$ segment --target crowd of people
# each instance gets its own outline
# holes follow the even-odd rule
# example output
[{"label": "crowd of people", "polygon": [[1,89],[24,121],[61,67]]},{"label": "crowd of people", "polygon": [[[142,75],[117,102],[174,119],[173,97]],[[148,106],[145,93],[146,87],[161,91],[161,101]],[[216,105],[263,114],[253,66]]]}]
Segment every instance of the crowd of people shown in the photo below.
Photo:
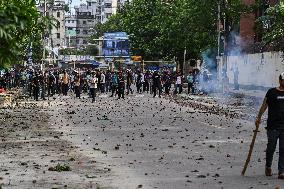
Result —
[{"label": "crowd of people", "polygon": [[156,97],[156,96],[161,97],[162,94],[167,95],[181,93],[187,82],[187,94],[194,94],[199,93],[201,89],[197,86],[201,79],[203,82],[209,82],[208,74],[200,74],[200,72],[190,71],[188,75],[184,75],[179,72],[163,71],[147,71],[143,72],[139,70],[111,71],[109,70],[104,71],[87,69],[79,69],[73,70],[69,69],[65,70],[61,69],[53,69],[43,72],[43,71],[28,69],[11,70],[0,73],[0,88],[8,89],[16,87],[20,87],[23,88],[24,93],[36,100],[40,99],[44,100],[49,97],[53,97],[55,94],[67,96],[70,92],[74,93],[76,98],[81,98],[81,93],[87,93],[94,103],[96,99],[96,93],[110,93],[110,97],[124,98],[127,95],[135,93],[149,93]]}]

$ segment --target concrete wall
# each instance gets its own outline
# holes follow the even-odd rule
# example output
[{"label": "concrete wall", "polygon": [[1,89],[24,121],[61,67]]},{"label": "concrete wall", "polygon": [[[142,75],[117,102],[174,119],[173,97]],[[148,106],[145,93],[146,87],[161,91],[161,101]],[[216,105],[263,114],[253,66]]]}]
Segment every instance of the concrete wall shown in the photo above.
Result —
[{"label": "concrete wall", "polygon": [[267,53],[250,54],[246,55],[234,56],[229,56],[222,60],[226,62],[225,64],[227,68],[227,74],[229,78],[229,83],[232,84],[234,83],[234,72],[237,68],[239,72],[238,79],[239,83],[241,87],[256,88],[266,88],[278,86],[278,78],[280,73],[284,72],[284,53],[280,52],[265,52]]}]

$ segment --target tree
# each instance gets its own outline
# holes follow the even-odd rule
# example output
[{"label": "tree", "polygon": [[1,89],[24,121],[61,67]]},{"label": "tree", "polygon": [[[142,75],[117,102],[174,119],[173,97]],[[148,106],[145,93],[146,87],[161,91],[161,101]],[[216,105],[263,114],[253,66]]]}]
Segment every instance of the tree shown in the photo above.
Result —
[{"label": "tree", "polygon": [[[41,19],[34,0],[10,0],[8,1],[4,0],[0,0],[0,67],[22,61],[27,57],[28,50],[32,43],[36,47],[42,47],[41,42],[42,34],[46,21],[45,19]],[[37,52],[38,48],[32,48]],[[41,56],[36,58],[41,59]]]},{"label": "tree", "polygon": [[[175,56],[179,62],[183,60],[185,47],[191,59],[192,58],[198,58],[201,56],[201,52],[209,48],[216,48],[217,43],[218,4],[220,0],[162,0],[134,0],[122,7],[117,14],[113,16],[104,24],[98,25],[96,29],[96,38],[103,35],[104,32],[109,32],[122,31],[127,32],[130,36],[132,54],[141,55],[146,59],[150,59],[154,60],[161,59],[171,59]],[[227,0],[220,4],[225,12],[221,15],[226,18],[227,22],[238,24],[240,15],[243,11],[244,6],[241,0]]]},{"label": "tree", "polygon": [[266,14],[258,19],[256,24],[257,24],[256,32],[257,32],[263,36],[263,38],[264,46],[268,46],[268,48],[271,47],[276,50],[284,50],[284,1],[282,0],[280,2],[280,3],[267,9]]}]

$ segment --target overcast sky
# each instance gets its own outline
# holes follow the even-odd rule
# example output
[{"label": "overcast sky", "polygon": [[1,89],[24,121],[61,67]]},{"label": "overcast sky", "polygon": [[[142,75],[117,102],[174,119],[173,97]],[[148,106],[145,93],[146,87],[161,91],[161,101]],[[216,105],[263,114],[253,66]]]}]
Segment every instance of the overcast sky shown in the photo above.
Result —
[{"label": "overcast sky", "polygon": [[85,0],[72,0],[72,5],[74,6],[75,5],[79,5],[81,1],[82,2],[85,2]]}]

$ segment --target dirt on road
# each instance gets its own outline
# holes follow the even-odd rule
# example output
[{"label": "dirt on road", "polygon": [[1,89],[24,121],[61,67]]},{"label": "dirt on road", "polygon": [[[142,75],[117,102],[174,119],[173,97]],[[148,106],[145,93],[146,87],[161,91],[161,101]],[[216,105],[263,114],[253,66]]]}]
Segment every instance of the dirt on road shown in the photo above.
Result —
[{"label": "dirt on road", "polygon": [[101,188],[95,181],[98,175],[103,176],[107,174],[107,170],[100,170],[96,165],[96,161],[85,156],[80,153],[78,148],[60,137],[64,134],[54,130],[49,123],[50,113],[50,109],[48,109],[47,103],[28,103],[24,102],[20,105],[12,109],[0,109],[0,184],[0,188],[30,189],[31,188],[79,188]]}]

